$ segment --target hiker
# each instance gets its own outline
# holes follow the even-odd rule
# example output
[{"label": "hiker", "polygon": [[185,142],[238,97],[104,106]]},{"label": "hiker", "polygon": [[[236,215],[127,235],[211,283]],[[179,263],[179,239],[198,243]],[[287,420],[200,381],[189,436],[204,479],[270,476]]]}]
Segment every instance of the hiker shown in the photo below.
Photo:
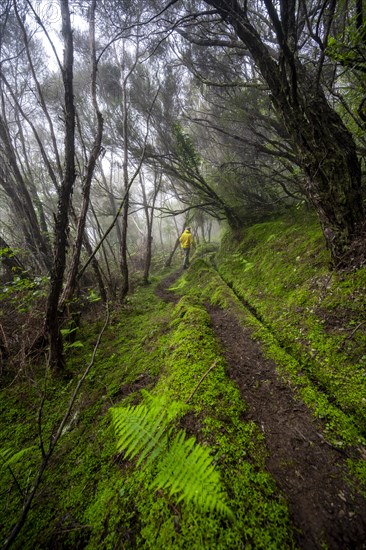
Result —
[{"label": "hiker", "polygon": [[187,269],[189,265],[189,258],[190,248],[193,242],[193,237],[191,232],[190,227],[187,227],[182,234],[179,239],[184,256],[184,258],[183,269]]}]

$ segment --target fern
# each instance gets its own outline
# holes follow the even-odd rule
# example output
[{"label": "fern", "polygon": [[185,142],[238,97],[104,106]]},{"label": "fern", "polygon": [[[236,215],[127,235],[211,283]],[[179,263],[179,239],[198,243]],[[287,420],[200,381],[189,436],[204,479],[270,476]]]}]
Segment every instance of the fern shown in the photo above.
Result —
[{"label": "fern", "polygon": [[26,448],[25,448],[20,451],[16,452],[10,448],[6,448],[0,449],[0,467],[3,468],[8,467],[14,464],[22,459],[25,454],[35,449],[35,446],[31,446]]},{"label": "fern", "polygon": [[121,407],[112,409],[112,413],[117,439],[117,449],[125,452],[125,457],[131,459],[139,455],[137,464],[145,463],[145,467],[150,467],[153,463],[157,473],[151,485],[151,489],[161,489],[165,491],[172,497],[177,497],[177,501],[191,502],[202,510],[215,511],[232,518],[233,514],[224,501],[225,495],[221,488],[219,474],[212,463],[212,458],[208,449],[196,443],[195,437],[187,439],[185,432],[181,430],[174,438],[170,437],[172,433],[171,423],[181,409],[183,404],[174,402],[168,406],[161,400],[150,397],[148,408],[144,403],[136,406]]},{"label": "fern", "polygon": [[10,448],[0,448],[0,469],[4,468],[8,469],[21,495],[24,497],[24,491],[23,491],[19,481],[12,468],[12,465],[20,461],[26,453],[35,449],[35,446],[32,446],[25,448],[20,451],[16,452]]},{"label": "fern", "polygon": [[158,465],[158,471],[152,487],[167,490],[170,496],[178,496],[177,501],[191,502],[203,510],[212,511],[217,511],[226,516],[232,517],[232,513],[224,501],[225,496],[221,488],[219,473],[212,464],[212,457],[208,449],[196,443],[195,438],[186,439],[186,433],[181,430],[174,439]]},{"label": "fern", "polygon": [[167,436],[166,429],[169,421],[160,403],[152,405],[150,408],[143,404],[121,408],[116,408],[112,409],[112,414],[115,428],[118,440],[117,447],[119,451],[125,451],[125,458],[132,459],[139,454],[138,465],[147,457],[150,464],[166,447],[166,442]]}]

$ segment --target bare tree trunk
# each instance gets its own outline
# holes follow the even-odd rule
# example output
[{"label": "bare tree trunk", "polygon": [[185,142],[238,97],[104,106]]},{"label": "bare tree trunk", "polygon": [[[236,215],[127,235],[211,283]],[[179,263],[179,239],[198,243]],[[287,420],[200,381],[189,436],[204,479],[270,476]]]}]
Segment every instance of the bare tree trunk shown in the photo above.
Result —
[{"label": "bare tree trunk", "polygon": [[[106,303],[107,299],[107,295],[105,287],[103,280],[102,272],[98,261],[93,254],[93,249],[91,244],[89,238],[87,231],[84,231],[82,243],[85,249],[86,253],[90,256],[92,256],[91,261],[91,266],[94,272],[95,277],[97,282],[100,296],[103,302]],[[67,300],[64,299],[64,292],[60,301],[59,311],[63,312],[66,305]],[[77,292],[79,280],[78,274],[76,274],[76,280],[74,284],[74,288],[73,295]],[[78,221],[75,213],[72,207],[71,210],[71,215],[75,224],[78,225]]]},{"label": "bare tree trunk", "polygon": [[51,245],[48,237],[49,235],[49,230],[47,225],[46,218],[44,210],[43,205],[38,195],[38,192],[34,183],[32,175],[32,170],[29,161],[27,148],[22,125],[19,116],[19,112],[16,112],[15,115],[17,121],[18,131],[19,138],[22,146],[22,150],[27,172],[27,176],[25,177],[25,181],[29,190],[30,195],[35,208],[36,213],[38,214],[37,218],[39,221],[40,230],[43,236],[47,242],[47,246],[50,250]]},{"label": "bare tree trunk", "polygon": [[179,239],[178,237],[173,248],[170,254],[165,263],[165,267],[170,267],[175,253],[180,243]]},{"label": "bare tree trunk", "polygon": [[[105,304],[108,299],[106,289],[103,281],[102,272],[99,264],[96,258],[93,256],[91,263],[97,282],[101,299]],[[93,252],[93,250],[88,237],[87,233],[85,231],[83,242],[85,249],[88,255],[91,256]]]},{"label": "bare tree trunk", "polygon": [[50,350],[50,364],[57,371],[62,371],[64,367],[63,346],[59,325],[59,313],[58,308],[63,282],[66,259],[66,252],[69,222],[69,214],[72,192],[76,176],[75,167],[75,111],[73,89],[73,38],[68,0],[60,0],[62,20],[62,34],[64,41],[64,61],[62,69],[62,74],[64,89],[64,115],[65,119],[64,160],[64,176],[59,191],[58,209],[55,224],[54,261],[51,272],[50,291],[48,297],[45,324],[45,331],[49,338]]},{"label": "bare tree trunk", "polygon": [[153,226],[155,205],[157,197],[161,184],[162,179],[160,173],[158,182],[155,174],[154,189],[152,197],[151,205],[149,206],[145,187],[140,172],[140,182],[143,200],[143,206],[145,215],[147,231],[146,232],[146,241],[145,256],[144,269],[143,280],[144,284],[148,284],[152,257],[152,244],[153,240],[152,233]]},{"label": "bare tree trunk", "polygon": [[[120,298],[122,302],[127,295],[129,290],[129,273],[128,262],[127,239],[128,223],[129,201],[129,193],[127,192],[122,211],[121,235],[120,252],[120,268],[122,279],[120,291]],[[126,168],[127,171],[127,165]]]},{"label": "bare tree trunk", "polygon": [[79,266],[81,250],[83,241],[85,242],[85,230],[86,220],[90,199],[90,193],[91,185],[96,163],[101,150],[101,144],[103,129],[103,118],[98,106],[96,92],[97,63],[96,59],[95,40],[95,14],[96,0],[93,0],[90,9],[89,34],[89,39],[91,54],[91,65],[92,69],[91,80],[91,94],[97,122],[96,134],[94,140],[93,146],[88,161],[83,188],[83,198],[81,210],[77,226],[77,231],[73,254],[70,267],[64,289],[61,301],[63,304],[71,299],[74,293],[77,281],[77,274]]},{"label": "bare tree trunk", "polygon": [[208,241],[210,244],[211,240],[212,224],[212,222],[211,221],[209,222],[208,223]]},{"label": "bare tree trunk", "polygon": [[4,148],[4,166],[0,168],[0,183],[11,201],[28,247],[35,257],[41,267],[45,270],[51,269],[51,258],[50,249],[47,242],[41,232],[30,194],[29,193],[18,165],[16,156],[4,118],[0,114],[0,139]]},{"label": "bare tree trunk", "polygon": [[129,203],[129,192],[128,161],[128,157],[129,153],[128,148],[129,143],[128,136],[128,124],[127,85],[128,79],[131,74],[136,63],[135,59],[135,63],[131,69],[127,73],[124,77],[124,64],[121,68],[123,76],[122,87],[123,117],[122,125],[123,141],[123,152],[124,156],[123,161],[123,181],[125,197],[122,212],[121,234],[120,253],[120,267],[122,279],[120,291],[120,298],[122,302],[127,295],[129,290],[129,272],[128,263],[127,240],[128,223]]},{"label": "bare tree trunk", "polygon": [[[118,210],[114,194],[113,193],[112,180],[113,162],[113,158],[112,156],[111,167],[110,180],[109,185],[103,170],[103,168],[101,165],[101,170],[102,178],[107,194],[113,217],[115,218]],[[119,246],[120,246],[122,238],[120,225],[118,217],[117,217],[115,225]]]},{"label": "bare tree trunk", "polygon": [[[109,261],[109,259],[107,255],[106,248],[103,241],[101,246],[102,254],[104,259],[105,267],[107,272],[107,276],[104,275],[109,291],[110,297],[115,299],[115,289],[113,284],[111,271]],[[94,237],[96,242],[102,238],[102,231],[95,211],[91,202],[91,209],[97,226],[96,228],[93,226]],[[112,247],[109,247],[110,252],[112,257],[117,265],[116,257],[115,256]],[[93,251],[90,242],[88,241],[90,247],[90,251],[88,250],[89,258],[93,255]],[[97,263],[101,278],[102,280],[102,270],[99,266],[99,263]],[[102,281],[103,285],[105,294],[107,299],[107,295],[103,280]],[[94,264],[95,257],[93,256],[92,263]],[[102,297],[101,288],[99,285],[101,295]]]}]

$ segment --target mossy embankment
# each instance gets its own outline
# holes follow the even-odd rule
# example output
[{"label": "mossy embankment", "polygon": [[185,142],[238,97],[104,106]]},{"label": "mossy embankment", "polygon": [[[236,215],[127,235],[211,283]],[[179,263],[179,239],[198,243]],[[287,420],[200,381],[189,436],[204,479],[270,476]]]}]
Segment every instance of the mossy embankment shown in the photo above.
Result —
[{"label": "mossy embankment", "polygon": [[[361,350],[364,339],[363,311],[366,271],[337,275],[328,269],[328,258],[318,226],[314,220],[283,220],[251,227],[240,235],[226,235],[215,259],[212,253],[194,261],[191,268],[174,284],[179,303],[165,303],[154,294],[155,284],[138,288],[123,308],[116,310],[96,357],[95,365],[86,380],[64,433],[46,471],[27,521],[15,543],[14,548],[240,548],[295,548],[294,532],[285,498],[266,469],[267,452],[262,431],[255,423],[244,419],[247,406],[234,383],[227,377],[225,360],[212,328],[206,305],[215,304],[234,313],[240,321],[252,327],[254,336],[264,342],[266,353],[276,359],[280,371],[312,408],[315,414],[327,423],[330,443],[341,446],[362,444],[364,435],[365,356]],[[234,520],[200,510],[150,488],[155,468],[138,467],[118,453],[109,408],[142,402],[146,398],[140,389],[146,389],[157,398],[186,402],[175,424],[176,430],[184,429],[209,449],[220,474],[227,502],[234,514]],[[0,426],[3,449],[29,450],[9,467],[2,468],[0,521],[2,539],[6,538],[20,511],[25,492],[29,489],[41,457],[38,442],[37,418],[44,387],[43,370],[39,366],[2,389]],[[75,380],[68,383],[50,378],[41,422],[44,441],[51,436],[67,405]],[[84,346],[70,351],[68,366],[76,379],[89,359],[99,326],[89,322],[77,336]],[[360,460],[352,466],[362,478],[363,470]]]},{"label": "mossy embankment", "polygon": [[299,215],[253,226],[235,238],[230,234],[224,236],[219,253],[216,258],[218,271],[223,279],[229,284],[240,301],[247,305],[251,313],[245,316],[254,329],[254,335],[266,343],[268,354],[282,365],[317,417],[326,419],[328,431],[334,435],[333,443],[337,445],[363,443],[366,435],[366,267],[351,273],[330,270],[329,258],[317,221],[308,216],[304,217]]}]

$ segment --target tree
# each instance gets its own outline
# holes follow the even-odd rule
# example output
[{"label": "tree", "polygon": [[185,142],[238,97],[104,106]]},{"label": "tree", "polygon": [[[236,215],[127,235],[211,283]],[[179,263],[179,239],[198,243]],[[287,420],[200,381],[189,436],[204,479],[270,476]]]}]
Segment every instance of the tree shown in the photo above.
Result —
[{"label": "tree", "polygon": [[[90,154],[86,165],[86,169],[83,184],[83,198],[82,205],[77,225],[77,231],[72,260],[65,285],[62,298],[63,304],[71,299],[74,293],[77,281],[77,274],[80,261],[81,250],[83,242],[88,241],[85,231],[86,219],[90,201],[90,193],[92,181],[97,161],[101,151],[101,147],[103,130],[103,117],[98,105],[97,96],[97,67],[95,37],[95,18],[96,0],[93,0],[90,7],[89,20],[89,40],[90,54],[91,76],[91,95],[96,121],[96,126],[94,139]],[[102,294],[105,299],[105,294],[103,286],[99,285],[102,290]],[[98,269],[97,274],[100,281]]]},{"label": "tree", "polygon": [[145,186],[144,177],[140,171],[140,184],[143,202],[142,206],[145,216],[146,227],[145,244],[146,242],[145,251],[144,271],[143,278],[144,284],[148,284],[152,257],[153,226],[155,210],[155,205],[162,181],[162,174],[154,174],[154,185],[149,197]]},{"label": "tree", "polygon": [[[339,267],[348,265],[348,252],[361,233],[365,219],[361,191],[361,173],[354,140],[337,113],[328,102],[321,85],[321,79],[327,42],[333,23],[336,3],[326,4],[317,3],[297,5],[293,0],[282,0],[277,6],[270,0],[265,0],[259,8],[233,0],[206,0],[205,4],[214,9],[205,11],[200,3],[193,4],[196,10],[191,9],[183,16],[182,11],[177,11],[174,19],[177,26],[181,20],[187,26],[193,22],[196,36],[199,28],[204,29],[205,45],[223,43],[229,29],[244,44],[267,84],[271,93],[272,101],[296,149],[300,164],[307,177],[306,192],[318,215],[334,264]],[[219,14],[222,22],[221,26],[216,22]]]},{"label": "tree", "polygon": [[49,338],[50,350],[50,364],[57,370],[62,371],[64,367],[63,344],[59,324],[59,313],[58,309],[60,296],[62,291],[66,261],[66,249],[68,242],[69,215],[72,193],[76,177],[75,162],[75,110],[73,84],[73,72],[74,58],[73,35],[71,24],[70,12],[68,0],[61,0],[60,4],[62,19],[62,34],[64,41],[64,57],[62,69],[62,77],[64,89],[64,118],[65,129],[64,152],[64,168],[63,179],[59,188],[57,213],[55,219],[54,242],[54,259],[50,279],[50,289],[47,301],[45,324],[45,331]]}]

